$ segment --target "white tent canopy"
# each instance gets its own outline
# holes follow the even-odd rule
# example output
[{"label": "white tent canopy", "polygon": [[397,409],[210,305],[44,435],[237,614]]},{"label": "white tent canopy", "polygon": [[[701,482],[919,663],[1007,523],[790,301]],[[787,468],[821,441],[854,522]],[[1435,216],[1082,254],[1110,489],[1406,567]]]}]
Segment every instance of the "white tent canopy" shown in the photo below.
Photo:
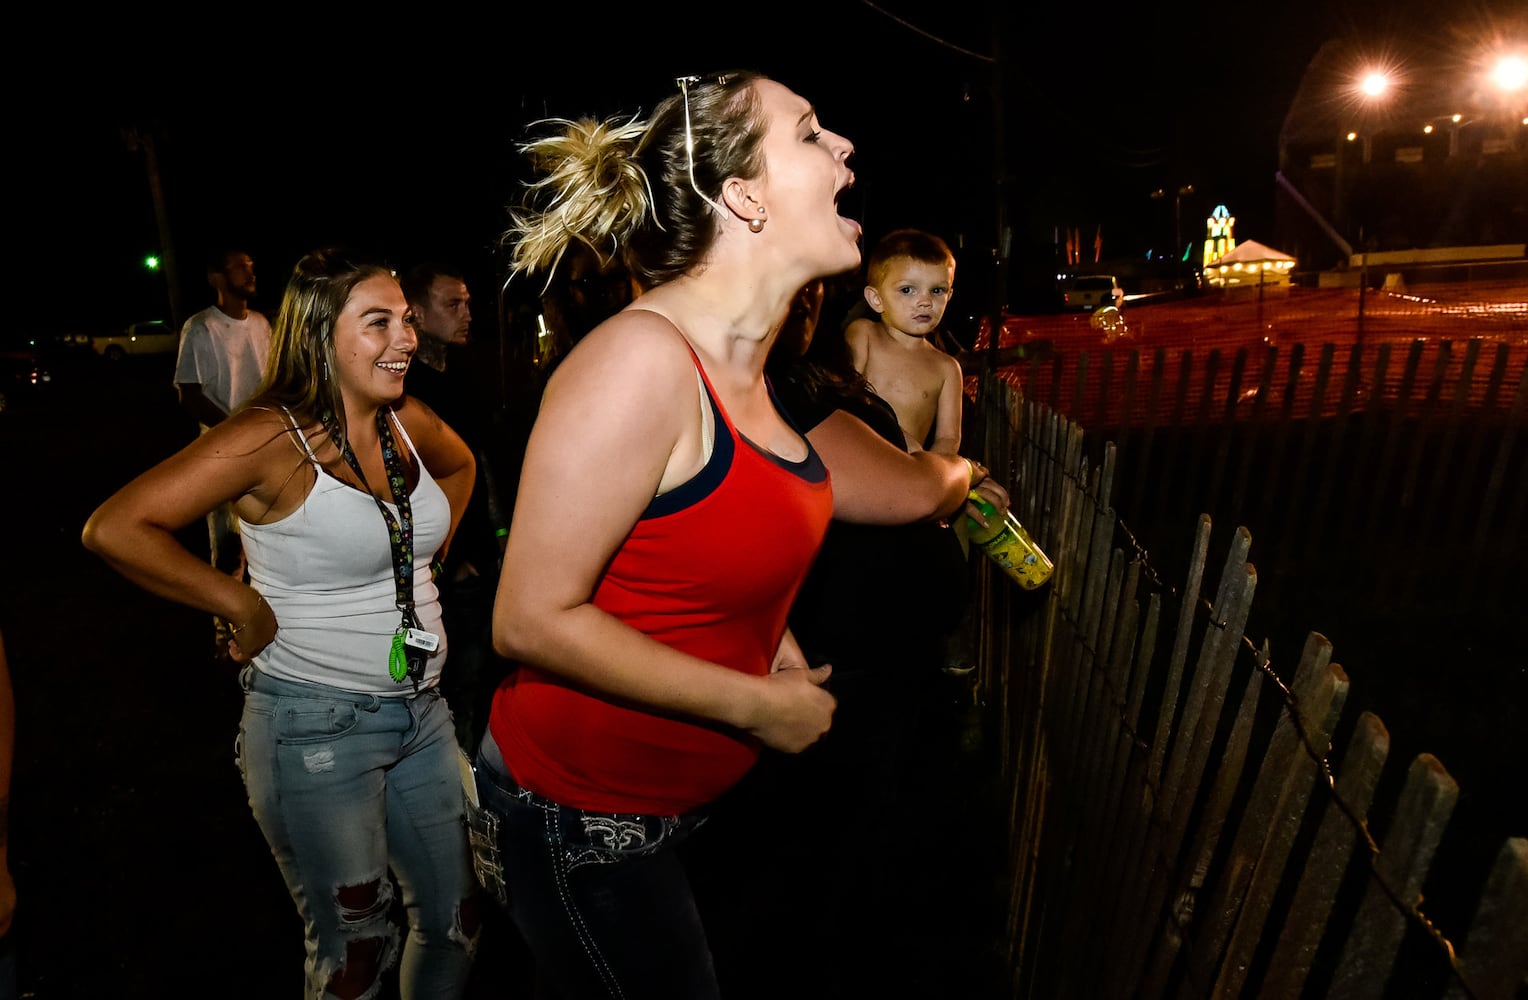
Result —
[{"label": "white tent canopy", "polygon": [[1233,265],[1239,263],[1245,265],[1284,261],[1294,262],[1295,258],[1289,255],[1253,240],[1246,240],[1238,244],[1235,248],[1218,259],[1213,263]]},{"label": "white tent canopy", "polygon": [[1223,288],[1241,288],[1256,287],[1261,290],[1266,284],[1286,288],[1290,282],[1290,273],[1296,262],[1294,257],[1253,240],[1247,240],[1238,244],[1234,249],[1207,265],[1204,272],[1206,281],[1212,286]]}]

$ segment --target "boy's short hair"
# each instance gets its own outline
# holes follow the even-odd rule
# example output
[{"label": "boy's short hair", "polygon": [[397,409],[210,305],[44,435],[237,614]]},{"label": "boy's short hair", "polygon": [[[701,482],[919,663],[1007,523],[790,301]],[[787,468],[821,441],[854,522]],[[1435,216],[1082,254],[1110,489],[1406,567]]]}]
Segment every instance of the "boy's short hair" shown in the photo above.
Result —
[{"label": "boy's short hair", "polygon": [[892,260],[901,256],[923,263],[954,266],[955,258],[945,241],[933,234],[915,228],[903,228],[888,233],[879,240],[868,260],[866,273],[868,285],[878,286]]}]

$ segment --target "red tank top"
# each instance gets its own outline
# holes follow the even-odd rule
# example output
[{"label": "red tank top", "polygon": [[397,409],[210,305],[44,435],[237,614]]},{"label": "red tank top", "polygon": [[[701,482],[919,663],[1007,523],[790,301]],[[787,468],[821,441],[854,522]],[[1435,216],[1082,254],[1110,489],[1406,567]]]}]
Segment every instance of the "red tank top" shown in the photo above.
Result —
[{"label": "red tank top", "polygon": [[[686,653],[747,674],[766,675],[785,628],[789,609],[824,537],[832,512],[832,491],[825,467],[813,449],[801,463],[789,463],[758,450],[737,433],[701,371],[716,429],[713,453],[705,468],[691,481],[655,499],[620,547],[595,590],[593,604],[641,632]],[[510,772],[521,786],[567,806],[595,811],[677,816],[708,803],[739,780],[758,758],[757,740],[725,726],[695,723],[621,706],[573,688],[555,676],[522,665],[496,691],[488,725]]]}]

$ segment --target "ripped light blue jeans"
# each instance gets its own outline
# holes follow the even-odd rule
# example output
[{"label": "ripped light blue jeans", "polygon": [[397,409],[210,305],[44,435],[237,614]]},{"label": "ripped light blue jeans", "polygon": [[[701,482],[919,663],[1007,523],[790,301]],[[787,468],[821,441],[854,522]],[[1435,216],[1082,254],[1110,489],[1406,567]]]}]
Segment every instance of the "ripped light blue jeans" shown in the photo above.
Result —
[{"label": "ripped light blue jeans", "polygon": [[395,876],[409,928],[401,950],[400,991],[404,1000],[455,1000],[464,994],[480,926],[466,830],[458,746],[448,706],[435,689],[388,698],[272,678],[247,665],[240,675],[245,697],[236,756],[255,818],[268,842],[304,924],[306,935],[306,997],[328,997],[331,985],[343,983],[346,995],[369,999],[380,992],[381,973],[400,957],[399,931],[390,918]]}]

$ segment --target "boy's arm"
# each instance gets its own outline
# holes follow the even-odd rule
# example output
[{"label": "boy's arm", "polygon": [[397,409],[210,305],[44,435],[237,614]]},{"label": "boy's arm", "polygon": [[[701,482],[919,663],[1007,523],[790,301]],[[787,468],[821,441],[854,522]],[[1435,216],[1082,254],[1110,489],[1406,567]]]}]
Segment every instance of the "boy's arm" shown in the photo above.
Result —
[{"label": "boy's arm", "polygon": [[944,454],[958,455],[962,431],[963,381],[962,370],[954,358],[946,356],[943,360],[943,378],[938,396],[930,450]]},{"label": "boy's arm", "polygon": [[844,331],[844,339],[850,350],[853,366],[862,375],[865,371],[868,355],[868,337],[876,322],[867,318],[860,318],[849,323]]}]

